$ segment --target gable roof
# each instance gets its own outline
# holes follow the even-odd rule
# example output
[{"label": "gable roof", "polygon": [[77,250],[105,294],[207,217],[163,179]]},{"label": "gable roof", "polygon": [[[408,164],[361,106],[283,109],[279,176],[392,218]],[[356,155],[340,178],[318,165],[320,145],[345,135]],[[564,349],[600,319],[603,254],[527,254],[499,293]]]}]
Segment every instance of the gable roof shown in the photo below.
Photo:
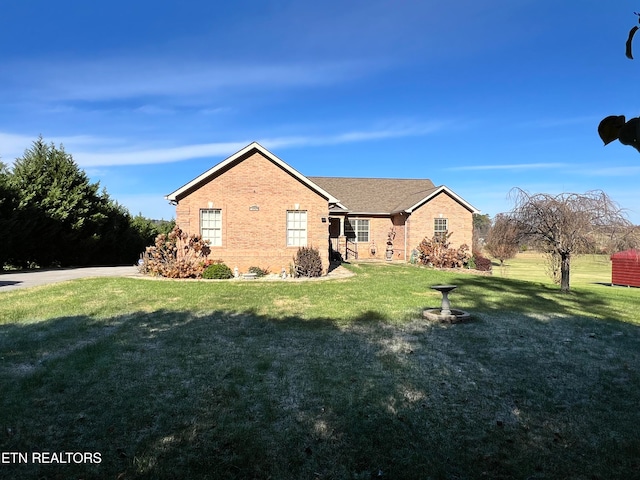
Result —
[{"label": "gable roof", "polygon": [[355,178],[339,177],[307,177],[303,175],[256,142],[253,142],[165,197],[170,202],[175,203],[206,182],[247,158],[256,151],[260,153],[266,158],[305,185],[327,199],[332,211],[341,211],[353,214],[372,214],[387,215],[402,212],[411,213],[435,196],[444,192],[472,213],[478,213],[479,211],[444,185],[436,187],[430,179]]},{"label": "gable roof", "polygon": [[402,212],[410,213],[437,195],[444,192],[473,213],[477,214],[478,210],[445,186],[435,186],[430,179],[403,179],[369,178],[315,177],[309,177],[309,179],[326,190],[331,192],[340,199],[340,206],[352,214],[381,214],[385,215]]},{"label": "gable roof", "polygon": [[283,161],[256,142],[253,142],[221,162],[194,179],[173,192],[164,197],[171,202],[177,202],[197,187],[233,165],[236,162],[240,162],[256,151],[260,152],[266,158],[298,180],[327,199],[329,203],[338,203],[339,200]]}]

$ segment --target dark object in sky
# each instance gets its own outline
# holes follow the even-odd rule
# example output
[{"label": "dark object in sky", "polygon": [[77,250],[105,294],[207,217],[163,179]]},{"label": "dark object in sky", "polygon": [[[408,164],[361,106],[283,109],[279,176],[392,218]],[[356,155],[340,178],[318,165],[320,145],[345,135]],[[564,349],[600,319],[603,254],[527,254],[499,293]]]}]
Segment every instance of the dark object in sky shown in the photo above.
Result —
[{"label": "dark object in sky", "polygon": [[620,129],[625,123],[625,116],[623,115],[617,116],[613,115],[605,118],[601,121],[598,127],[598,132],[600,137],[604,143],[606,145],[612,142],[618,138]]},{"label": "dark object in sky", "polygon": [[640,118],[636,117],[629,120],[620,128],[619,135],[619,140],[622,144],[631,146],[635,148],[640,152]]},{"label": "dark object in sky", "polygon": [[632,41],[634,36],[636,32],[639,28],[638,26],[635,26],[630,30],[629,35],[626,44],[626,54],[627,58],[632,59],[633,59],[632,50]]},{"label": "dark object in sky", "polygon": [[[628,38],[626,44],[626,54],[627,58],[632,59],[633,59],[632,50],[632,44],[633,38],[636,32],[639,28],[638,26],[634,26],[629,32]],[[633,13],[639,17],[639,24],[640,22],[640,13],[636,12]]]},{"label": "dark object in sky", "polygon": [[613,116],[607,117],[601,121],[598,127],[598,132],[605,145],[610,143],[617,139],[624,145],[628,145],[633,147],[640,152],[640,118],[636,117],[626,121],[625,115]]}]

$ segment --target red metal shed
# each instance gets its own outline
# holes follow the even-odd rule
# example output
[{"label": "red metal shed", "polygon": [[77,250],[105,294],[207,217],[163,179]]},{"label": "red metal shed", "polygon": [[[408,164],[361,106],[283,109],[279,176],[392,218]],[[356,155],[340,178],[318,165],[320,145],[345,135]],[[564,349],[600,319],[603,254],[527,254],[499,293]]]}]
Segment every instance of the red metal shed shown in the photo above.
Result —
[{"label": "red metal shed", "polygon": [[612,284],[617,285],[622,285],[640,287],[640,250],[631,250],[622,251],[611,255],[612,267]]}]

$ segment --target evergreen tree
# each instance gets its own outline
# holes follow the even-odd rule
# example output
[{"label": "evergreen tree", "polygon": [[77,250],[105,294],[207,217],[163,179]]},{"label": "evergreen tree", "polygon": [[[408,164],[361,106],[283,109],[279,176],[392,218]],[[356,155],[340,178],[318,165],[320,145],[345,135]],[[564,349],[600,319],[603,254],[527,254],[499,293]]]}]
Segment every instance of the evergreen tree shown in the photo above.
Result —
[{"label": "evergreen tree", "polygon": [[6,263],[21,267],[62,265],[82,265],[133,264],[147,245],[152,245],[156,237],[170,222],[159,223],[140,216],[132,218],[127,209],[110,198],[105,189],[100,191],[99,183],[92,183],[63,147],[45,143],[40,136],[16,163],[11,171],[0,161],[0,268]]},{"label": "evergreen tree", "polygon": [[12,245],[12,232],[14,212],[18,202],[18,195],[16,191],[13,187],[10,180],[11,176],[8,167],[2,162],[0,162],[0,271],[3,265],[11,259]]},{"label": "evergreen tree", "polygon": [[41,136],[25,154],[16,160],[10,180],[19,197],[13,220],[14,249],[15,257],[23,265],[36,264],[46,266],[54,264],[67,265],[82,265],[91,263],[100,237],[101,228],[107,221],[108,197],[99,193],[99,183],[90,183],[87,176],[77,165],[70,154],[66,153],[63,147],[45,143]]}]

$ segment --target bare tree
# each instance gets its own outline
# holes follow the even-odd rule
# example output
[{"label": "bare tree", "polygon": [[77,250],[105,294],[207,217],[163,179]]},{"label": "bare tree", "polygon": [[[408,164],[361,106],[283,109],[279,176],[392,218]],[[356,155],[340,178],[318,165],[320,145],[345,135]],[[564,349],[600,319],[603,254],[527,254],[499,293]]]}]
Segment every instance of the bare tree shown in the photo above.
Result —
[{"label": "bare tree", "polygon": [[509,216],[516,224],[521,235],[535,240],[560,268],[560,287],[562,292],[570,292],[570,264],[572,256],[593,250],[597,238],[604,233],[610,236],[624,235],[628,233],[631,225],[619,206],[602,191],[590,191],[584,194],[568,193],[553,195],[541,193],[533,195],[517,187],[509,193],[515,205]]},{"label": "bare tree", "polygon": [[508,215],[502,214],[498,214],[494,219],[493,223],[488,233],[485,247],[491,256],[499,260],[502,267],[505,260],[509,259],[514,257],[518,251],[520,234],[517,224]]}]

